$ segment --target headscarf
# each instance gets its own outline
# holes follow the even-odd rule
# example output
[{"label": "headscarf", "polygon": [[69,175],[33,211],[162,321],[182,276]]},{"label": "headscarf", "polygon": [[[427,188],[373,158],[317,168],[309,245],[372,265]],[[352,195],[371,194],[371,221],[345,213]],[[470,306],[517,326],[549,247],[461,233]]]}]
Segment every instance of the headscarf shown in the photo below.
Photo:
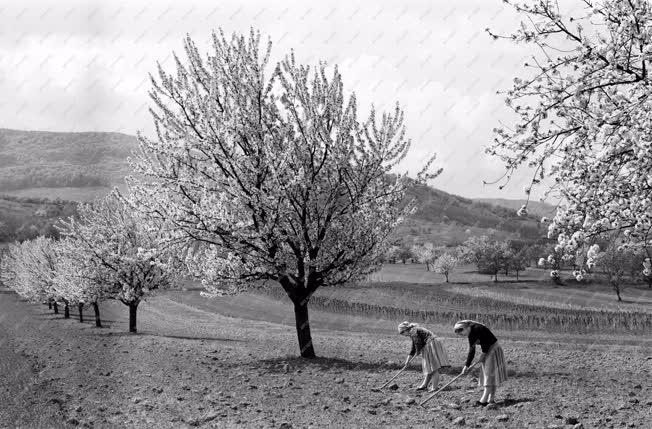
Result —
[{"label": "headscarf", "polygon": [[461,328],[464,328],[472,324],[478,324],[484,326],[484,325],[476,321],[472,320],[460,320],[462,321],[458,321],[454,326],[454,331],[455,331]]},{"label": "headscarf", "polygon": [[407,321],[402,321],[398,326],[398,330],[399,334],[401,334],[406,331],[416,326],[416,324],[415,323],[411,323]]}]

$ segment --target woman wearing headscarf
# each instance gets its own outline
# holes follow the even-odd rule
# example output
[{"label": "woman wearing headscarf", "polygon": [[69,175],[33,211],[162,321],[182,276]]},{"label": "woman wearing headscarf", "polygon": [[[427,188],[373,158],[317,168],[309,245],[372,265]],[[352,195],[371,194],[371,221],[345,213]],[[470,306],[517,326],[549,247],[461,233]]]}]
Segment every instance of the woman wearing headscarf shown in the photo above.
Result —
[{"label": "woman wearing headscarf", "polygon": [[421,354],[422,358],[422,367],[424,378],[423,382],[417,387],[417,390],[424,390],[432,383],[430,390],[434,390],[437,386],[439,382],[439,368],[443,366],[450,366],[448,357],[441,343],[432,332],[414,323],[405,321],[398,325],[399,335],[408,336],[412,339],[412,347],[406,359],[405,366],[409,363],[413,356]]},{"label": "woman wearing headscarf", "polygon": [[454,327],[454,332],[458,335],[467,337],[469,342],[469,350],[462,374],[466,374],[475,356],[476,344],[481,346],[482,354],[479,359],[480,364],[481,362],[478,384],[484,387],[484,391],[483,395],[477,404],[482,405],[495,401],[495,394],[497,387],[502,383],[507,380],[507,371],[503,351],[497,339],[489,329],[484,325],[478,322],[470,320],[463,320],[456,323]]}]

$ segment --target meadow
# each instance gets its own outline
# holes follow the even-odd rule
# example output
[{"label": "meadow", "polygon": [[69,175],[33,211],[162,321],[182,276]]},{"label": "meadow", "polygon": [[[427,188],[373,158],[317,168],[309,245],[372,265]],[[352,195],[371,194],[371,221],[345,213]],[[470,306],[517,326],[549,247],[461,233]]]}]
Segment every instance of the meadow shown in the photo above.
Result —
[{"label": "meadow", "polygon": [[[477,319],[495,328],[583,333],[619,333],[632,334],[652,331],[652,291],[642,284],[631,285],[626,289],[627,299],[623,302],[618,302],[609,285],[598,279],[595,283],[585,284],[571,283],[566,286],[556,286],[549,280],[549,271],[536,268],[528,269],[518,277],[503,277],[502,281],[494,282],[486,275],[477,274],[471,266],[463,266],[451,277],[456,280],[451,283],[445,283],[440,275],[427,271],[422,264],[388,264],[380,272],[372,274],[367,281],[346,288],[321,288],[311,299],[311,307],[338,313],[387,318],[412,320],[424,323],[447,323],[461,319]],[[273,286],[261,291],[282,301],[285,292]],[[562,272],[562,276],[571,274]]]}]

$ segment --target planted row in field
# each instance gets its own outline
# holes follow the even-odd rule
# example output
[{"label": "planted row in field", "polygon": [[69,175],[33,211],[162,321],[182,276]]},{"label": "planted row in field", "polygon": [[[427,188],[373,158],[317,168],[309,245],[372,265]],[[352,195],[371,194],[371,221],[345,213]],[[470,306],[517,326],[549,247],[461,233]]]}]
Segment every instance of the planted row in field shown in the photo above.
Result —
[{"label": "planted row in field", "polygon": [[[637,312],[551,309],[544,307],[517,305],[511,306],[507,303],[485,299],[488,305],[484,309],[476,302],[465,308],[451,308],[439,303],[453,304],[442,299],[422,298],[432,305],[433,309],[427,310],[352,301],[324,296],[313,296],[310,301],[312,307],[333,312],[399,320],[410,320],[420,322],[448,324],[461,319],[475,319],[498,329],[525,329],[579,333],[591,333],[650,332],[652,328],[652,314]],[[276,298],[283,298],[283,291],[273,288],[264,292]],[[458,301],[454,298],[452,303],[459,305]],[[497,310],[498,304],[503,308]],[[468,304],[468,298],[463,303]]]}]

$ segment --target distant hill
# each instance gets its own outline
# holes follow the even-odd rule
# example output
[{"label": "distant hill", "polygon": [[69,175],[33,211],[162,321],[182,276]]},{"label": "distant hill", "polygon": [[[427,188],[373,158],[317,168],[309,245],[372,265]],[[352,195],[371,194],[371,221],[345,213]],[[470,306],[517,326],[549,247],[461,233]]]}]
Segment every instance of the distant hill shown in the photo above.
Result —
[{"label": "distant hill", "polygon": [[411,196],[418,201],[418,209],[414,215],[398,228],[396,236],[409,241],[422,242],[432,242],[442,244],[459,244],[471,236],[482,235],[489,235],[501,239],[520,239],[533,240],[546,236],[547,228],[541,225],[538,218],[531,215],[524,217],[517,216],[516,210],[455,195],[431,187],[417,186],[411,192]]},{"label": "distant hill", "polygon": [[[535,216],[539,219],[544,216],[549,218],[554,217],[556,210],[556,206],[545,202],[534,201],[530,200],[527,204],[528,213]],[[480,198],[478,199],[474,199],[474,201],[486,203],[509,208],[517,212],[527,201],[523,199],[511,199],[489,198]]]},{"label": "distant hill", "polygon": [[137,137],[119,133],[90,132],[70,133],[0,129],[0,193],[17,190],[34,188],[91,187],[110,187],[123,183],[123,178],[130,170],[125,160],[137,146]]},{"label": "distant hill", "polygon": [[[4,222],[4,239],[16,235],[15,229],[30,228],[32,232],[46,228],[51,215],[43,216],[43,210],[51,214],[69,212],[73,203],[64,200],[85,201],[107,194],[113,186],[124,187],[124,177],[131,172],[126,160],[137,146],[137,137],[118,133],[87,132],[83,133],[65,133],[0,129],[0,194],[5,194],[5,198],[0,197],[0,222]],[[431,242],[439,244],[457,244],[474,235],[491,235],[499,239],[511,238],[533,240],[545,235],[545,229],[539,222],[540,216],[535,211],[536,204],[532,203],[530,213],[535,215],[522,218],[516,215],[516,210],[522,205],[514,200],[473,200],[454,195],[427,186],[417,186],[412,189],[410,196],[418,200],[418,211],[398,228],[395,235],[400,240],[410,242]],[[56,198],[65,201],[50,201]]]},{"label": "distant hill", "polygon": [[72,201],[52,200],[41,198],[24,198],[5,195],[0,195],[0,242],[11,242],[16,240],[20,241],[34,238],[41,235],[53,237],[58,237],[58,231],[53,225],[61,218],[67,218],[76,214],[77,203]]}]

